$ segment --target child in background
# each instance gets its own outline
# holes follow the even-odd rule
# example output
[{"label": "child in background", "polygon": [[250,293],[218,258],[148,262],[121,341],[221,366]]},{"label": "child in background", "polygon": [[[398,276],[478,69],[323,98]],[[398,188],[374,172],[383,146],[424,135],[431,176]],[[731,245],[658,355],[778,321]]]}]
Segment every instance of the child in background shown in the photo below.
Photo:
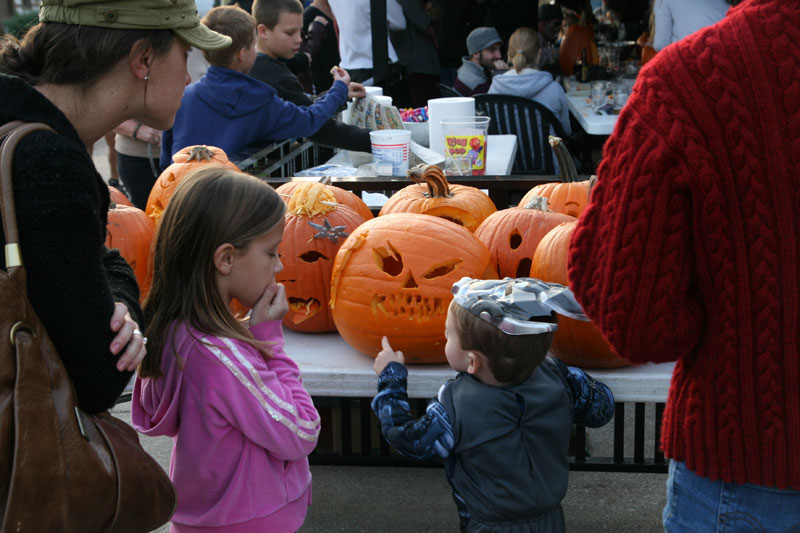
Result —
[{"label": "child in background", "polygon": [[334,84],[326,94],[311,105],[302,107],[281,99],[272,87],[248,76],[256,58],[256,23],[252,16],[237,6],[219,6],[210,10],[202,20],[204,24],[234,39],[229,48],[204,55],[210,66],[199,82],[189,85],[186,89],[172,129],[163,133],[160,163],[162,170],[171,163],[171,156],[184,147],[200,144],[217,146],[223,150],[233,162],[239,161],[257,148],[245,149],[248,145],[308,136],[313,134],[345,104],[348,92],[349,76],[345,70],[337,67],[333,71]]},{"label": "child in background", "polygon": [[572,423],[598,428],[608,422],[614,414],[614,400],[609,388],[578,369],[546,356],[558,323],[552,311],[586,320],[568,289],[530,278],[487,280],[462,279],[453,286],[454,298],[447,312],[445,353],[450,366],[460,374],[444,384],[419,421],[411,418],[406,390],[407,373],[401,352],[393,352],[386,337],[373,366],[379,376],[378,393],[371,403],[386,441],[404,455],[422,460],[436,456],[444,461],[446,474],[458,509],[462,531],[564,532],[564,518],[560,503],[566,493],[568,478],[567,454]]},{"label": "child in background", "polygon": [[[252,12],[257,24],[256,59],[250,72],[250,76],[273,87],[281,98],[300,106],[312,105],[315,101],[307,95],[298,77],[290,71],[285,61],[294,57],[302,41],[301,32],[303,25],[303,8],[299,0],[255,0]],[[369,130],[344,123],[331,117],[310,139],[319,144],[355,151],[370,152],[371,148]],[[350,81],[348,93],[348,98],[365,97],[366,93],[363,85]]]},{"label": "child in background", "polygon": [[[294,532],[302,525],[311,499],[311,477],[307,457],[316,446],[321,422],[308,393],[303,387],[297,365],[284,354],[281,321],[288,308],[283,286],[274,282],[275,274],[283,269],[277,250],[284,228],[284,203],[268,184],[253,177],[216,166],[207,166],[181,181],[159,221],[154,252],[154,280],[144,307],[149,344],[135,384],[132,401],[132,424],[145,435],[168,435],[174,440],[169,474],[176,488],[178,501],[171,532]],[[227,307],[233,297],[252,309],[248,322],[239,322]]]}]

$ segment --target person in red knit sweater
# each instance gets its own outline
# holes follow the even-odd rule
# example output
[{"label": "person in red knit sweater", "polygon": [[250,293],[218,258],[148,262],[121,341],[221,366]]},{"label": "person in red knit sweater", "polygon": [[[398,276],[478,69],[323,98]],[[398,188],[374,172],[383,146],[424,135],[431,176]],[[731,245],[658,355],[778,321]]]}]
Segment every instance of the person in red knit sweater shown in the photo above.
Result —
[{"label": "person in red knit sweater", "polygon": [[633,362],[676,361],[663,422],[661,444],[670,462],[664,523],[666,531],[786,531],[800,527],[800,222],[800,46],[800,1],[747,0],[732,8],[722,21],[664,49],[640,71],[633,93],[604,149],[597,186],[572,238],[568,274],[576,298],[616,351]]}]

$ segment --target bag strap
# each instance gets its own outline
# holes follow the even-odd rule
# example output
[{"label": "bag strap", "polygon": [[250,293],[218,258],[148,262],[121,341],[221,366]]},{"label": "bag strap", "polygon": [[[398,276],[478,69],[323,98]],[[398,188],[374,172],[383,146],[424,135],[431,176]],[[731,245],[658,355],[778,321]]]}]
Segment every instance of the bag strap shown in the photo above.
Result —
[{"label": "bag strap", "polygon": [[5,262],[6,270],[15,267],[22,266],[22,259],[19,247],[19,236],[13,192],[12,167],[14,151],[22,138],[35,131],[48,130],[54,132],[53,128],[43,123],[27,123],[20,121],[13,121],[0,127],[0,138],[4,138],[0,146],[0,207],[5,239]]}]

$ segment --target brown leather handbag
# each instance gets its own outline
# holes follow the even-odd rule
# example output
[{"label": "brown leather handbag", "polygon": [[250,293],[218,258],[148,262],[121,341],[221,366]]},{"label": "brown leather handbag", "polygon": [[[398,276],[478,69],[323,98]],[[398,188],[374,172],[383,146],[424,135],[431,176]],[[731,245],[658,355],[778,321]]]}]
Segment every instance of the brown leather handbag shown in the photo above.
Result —
[{"label": "brown leather handbag", "polygon": [[27,298],[26,274],[19,251],[19,241],[12,182],[12,154],[19,140],[30,132],[53,129],[44,124],[13,122],[0,128],[0,174],[2,217],[5,240],[6,269],[0,275],[0,532],[140,532],[151,531],[166,522],[174,511],[176,500],[174,489],[164,470],[140,445],[137,433],[130,426],[107,413],[87,414],[78,408],[74,387],[52,342]]}]

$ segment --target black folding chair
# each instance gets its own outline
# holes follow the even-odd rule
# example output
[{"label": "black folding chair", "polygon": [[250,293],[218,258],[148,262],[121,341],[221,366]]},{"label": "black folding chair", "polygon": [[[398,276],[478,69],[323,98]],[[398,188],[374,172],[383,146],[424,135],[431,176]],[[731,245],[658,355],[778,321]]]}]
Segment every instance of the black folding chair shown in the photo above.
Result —
[{"label": "black folding chair", "polygon": [[442,97],[458,97],[463,96],[452,87],[440,82],[437,85],[440,91]]},{"label": "black folding chair", "polygon": [[[548,142],[548,135],[554,135],[562,138],[572,152],[579,151],[581,161],[585,161],[584,148],[579,141],[567,136],[560,121],[548,107],[536,101],[512,95],[482,94],[474,96],[476,111],[491,118],[489,125],[489,134],[513,134],[517,136],[517,149],[512,174],[530,174],[553,175],[558,173],[554,153]],[[578,165],[578,171],[580,174],[582,165]]]}]

